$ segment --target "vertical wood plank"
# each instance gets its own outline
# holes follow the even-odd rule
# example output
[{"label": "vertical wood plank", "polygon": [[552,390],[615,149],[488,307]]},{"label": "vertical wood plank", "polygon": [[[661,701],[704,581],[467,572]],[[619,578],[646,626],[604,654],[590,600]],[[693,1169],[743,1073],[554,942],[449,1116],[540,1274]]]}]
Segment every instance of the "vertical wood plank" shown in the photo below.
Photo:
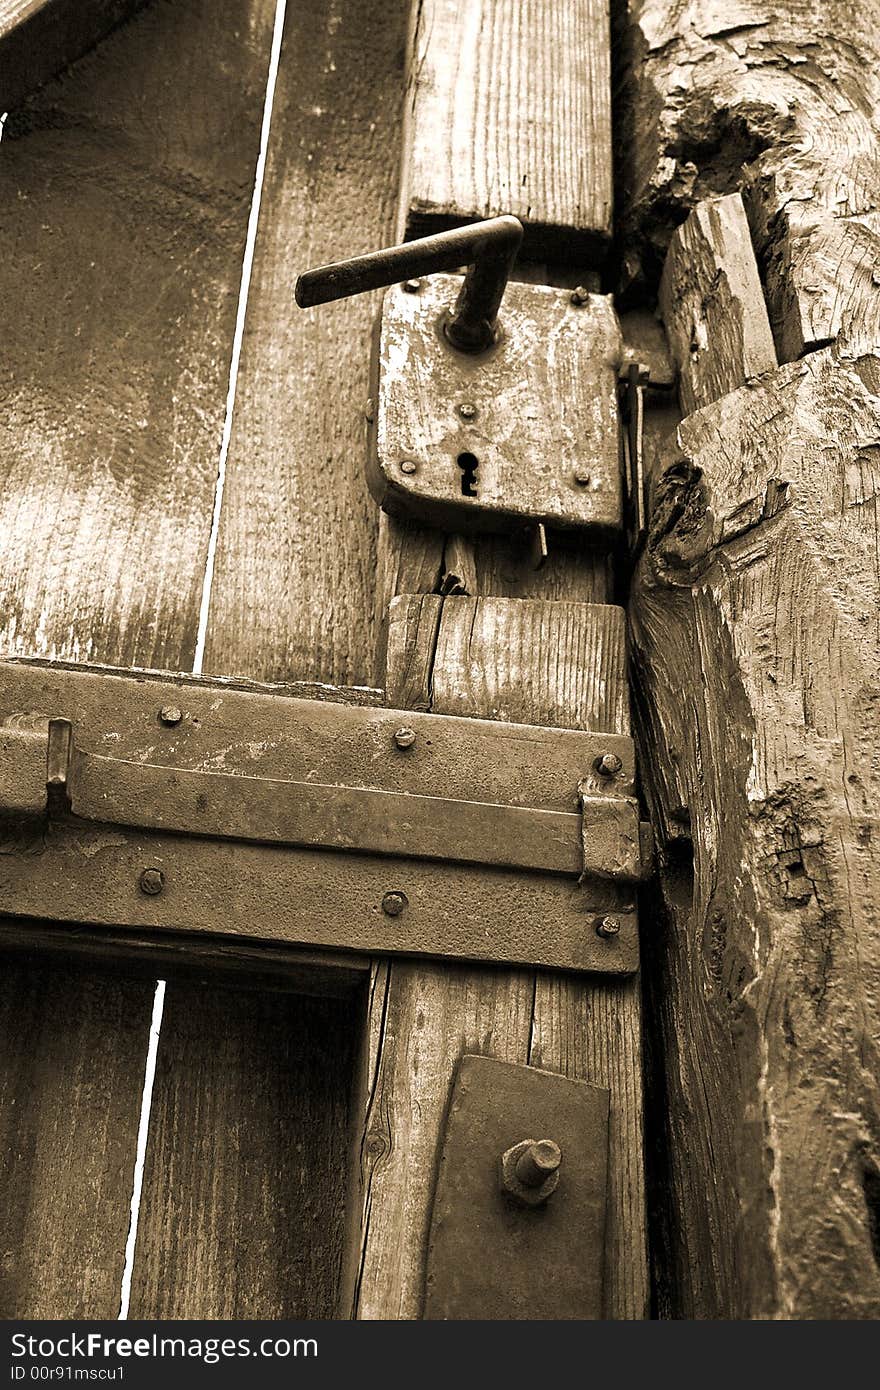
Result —
[{"label": "vertical wood plank", "polygon": [[[611,1169],[617,1168],[609,1199],[606,1288],[609,1317],[644,1317],[647,1303],[642,1145],[641,1055],[638,981],[562,980],[547,972],[470,969],[395,963],[378,973],[370,1004],[368,1082],[359,1149],[363,1208],[355,1236],[357,1272],[353,1284],[354,1313],[360,1318],[416,1318],[420,1316],[431,1201],[442,1123],[456,1061],[465,1050],[556,1069],[612,1088]],[[392,605],[388,646],[388,702],[429,703],[434,712],[628,731],[623,613],[617,608],[571,602],[402,596]]]},{"label": "vertical wood plank", "polygon": [[144,1211],[132,1304],[138,1315],[162,1318],[284,1318],[327,1318],[334,1313],[339,1278],[346,1174],[338,1139],[347,1128],[351,1085],[351,1001],[305,999],[295,994],[170,985],[157,1063],[149,1160],[144,1182],[150,1200]]},{"label": "vertical wood plank", "polygon": [[[235,0],[221,8],[199,0],[148,8],[7,121],[0,153],[2,256],[0,294],[4,333],[0,381],[0,644],[6,652],[187,669],[192,663],[223,415],[238,280],[257,149],[268,0]],[[74,969],[62,973],[7,957],[0,986],[3,1315],[114,1317],[118,1311],[153,985]],[[232,94],[226,73],[239,75]]]},{"label": "vertical wood plank", "polygon": [[400,215],[402,226],[415,235],[460,222],[507,213],[517,215],[526,226],[526,246],[532,254],[578,259],[601,256],[611,232],[612,178],[610,107],[610,37],[607,5],[601,0],[514,0],[417,0],[413,7],[409,62],[410,68]]},{"label": "vertical wood plank", "polygon": [[[396,0],[323,0],[287,9],[220,523],[204,671],[264,678],[370,684],[378,517],[363,480],[371,318],[376,301],[365,298],[305,314],[293,305],[295,274],[310,263],[385,244],[392,235],[395,173],[398,163],[405,16]],[[140,1251],[131,1310],[142,1316],[330,1317],[337,1304],[348,1134],[346,1099],[354,1082],[353,1041],[361,1032],[356,1004],[317,1007],[303,1001],[274,1017],[271,1047],[253,1036],[259,1021],[246,1004],[210,990],[199,995],[170,986],[166,996],[162,1075],[156,1096],[142,1211]],[[211,1162],[188,1161],[186,1154],[203,1155],[206,1095],[211,1096]],[[187,1203],[174,1192],[174,1172],[186,1174]],[[184,1036],[192,1041],[184,1054],[173,1041]],[[242,1162],[243,1124],[251,1158]]]}]

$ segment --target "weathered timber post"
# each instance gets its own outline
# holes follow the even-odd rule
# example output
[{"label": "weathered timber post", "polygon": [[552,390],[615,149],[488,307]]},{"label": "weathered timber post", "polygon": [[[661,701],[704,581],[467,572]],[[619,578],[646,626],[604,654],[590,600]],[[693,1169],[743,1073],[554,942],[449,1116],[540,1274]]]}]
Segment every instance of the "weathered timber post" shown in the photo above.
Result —
[{"label": "weathered timber post", "polygon": [[878,334],[878,14],[876,5],[800,4],[715,8],[709,28],[698,5],[631,4],[621,37],[626,63],[625,267],[632,282],[657,280],[671,226],[697,201],[741,187],[757,261],[736,198],[700,202],[672,241],[661,284],[660,306],[682,377],[683,424],[655,461],[651,530],[633,585],[632,619],[641,767],[662,846],[662,922],[648,973],[655,1060],[653,1121],[666,1140],[654,1225],[661,1313],[677,1317],[870,1318],[880,1313],[880,1117],[878,1113],[878,866],[876,809],[880,774],[877,527],[880,364]]}]

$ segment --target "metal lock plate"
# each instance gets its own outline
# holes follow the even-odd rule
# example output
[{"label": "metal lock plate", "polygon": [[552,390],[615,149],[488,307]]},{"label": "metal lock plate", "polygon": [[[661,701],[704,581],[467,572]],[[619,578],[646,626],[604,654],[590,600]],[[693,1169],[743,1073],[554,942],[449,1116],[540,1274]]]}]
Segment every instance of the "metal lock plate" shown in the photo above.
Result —
[{"label": "metal lock plate", "polygon": [[413,517],[446,530],[505,531],[540,522],[552,527],[621,529],[622,511],[616,376],[622,349],[618,322],[609,296],[574,296],[568,290],[510,282],[501,308],[497,343],[485,352],[469,354],[450,347],[441,328],[461,285],[461,276],[436,274],[410,291],[403,285],[391,287],[383,300],[375,361],[373,429],[368,478],[373,495],[387,512]]},{"label": "metal lock plate", "polygon": [[[424,1315],[426,1319],[477,1320],[546,1319],[601,1319],[603,1312],[602,1296],[608,1147],[609,1091],[552,1073],[480,1056],[464,1056],[458,1070],[449,1109],[433,1207],[427,1264]],[[562,1153],[557,1178],[544,1202],[523,1203],[505,1185],[501,1158],[525,1139],[550,1139]]]},{"label": "metal lock plate", "polygon": [[[0,665],[0,912],[16,917],[99,926],[225,934],[311,947],[503,962],[626,975],[638,967],[633,839],[638,840],[632,742],[622,737],[289,697],[270,687],[9,661]],[[600,754],[612,757],[620,771],[610,780],[596,769]]]}]

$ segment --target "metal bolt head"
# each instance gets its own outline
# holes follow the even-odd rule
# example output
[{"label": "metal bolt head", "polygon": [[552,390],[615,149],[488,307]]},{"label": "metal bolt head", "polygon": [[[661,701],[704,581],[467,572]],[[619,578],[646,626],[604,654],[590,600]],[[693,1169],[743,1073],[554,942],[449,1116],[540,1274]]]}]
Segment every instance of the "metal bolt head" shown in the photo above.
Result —
[{"label": "metal bolt head", "polygon": [[418,468],[418,464],[412,460],[403,460],[400,464],[400,471],[407,475],[415,474]]},{"label": "metal bolt head", "polygon": [[466,401],[459,404],[458,409],[460,416],[464,419],[470,420],[475,418],[478,412],[475,404],[469,401]]},{"label": "metal bolt head", "polygon": [[169,705],[161,708],[159,712],[159,719],[162,724],[169,727],[173,727],[177,725],[182,721],[183,713],[179,707]]},{"label": "metal bolt head", "polygon": [[399,749],[408,749],[416,742],[416,733],[411,727],[403,726],[396,730],[393,737],[396,745]]},{"label": "metal bolt head", "polygon": [[621,929],[621,925],[619,919],[615,916],[609,914],[598,919],[596,923],[596,932],[599,936],[607,939],[612,938],[619,934]]},{"label": "metal bolt head", "polygon": [[409,278],[401,284],[405,292],[413,294],[421,292],[421,280],[417,278]]},{"label": "metal bolt head", "polygon": [[574,306],[582,306],[587,303],[590,297],[590,292],[585,286],[578,286],[571,292],[570,301]]},{"label": "metal bolt head", "polygon": [[501,1185],[503,1190],[521,1205],[534,1207],[544,1204],[558,1186],[562,1154],[558,1145],[551,1139],[524,1139],[504,1152],[501,1159]]},{"label": "metal bolt head", "polygon": [[574,480],[577,485],[584,487],[589,486],[591,479],[591,473],[583,467],[579,467],[574,473]]},{"label": "metal bolt head", "polygon": [[141,872],[139,883],[140,891],[147,896],[154,896],[159,894],[163,891],[165,879],[164,874],[160,869],[153,867],[148,867]]},{"label": "metal bolt head", "polygon": [[606,752],[597,757],[594,764],[597,772],[602,776],[609,778],[615,776],[621,772],[623,766],[621,758],[616,753]]},{"label": "metal bolt head", "polygon": [[389,891],[384,894],[381,904],[383,912],[390,917],[395,917],[401,914],[408,905],[408,899],[405,893],[398,891]]}]

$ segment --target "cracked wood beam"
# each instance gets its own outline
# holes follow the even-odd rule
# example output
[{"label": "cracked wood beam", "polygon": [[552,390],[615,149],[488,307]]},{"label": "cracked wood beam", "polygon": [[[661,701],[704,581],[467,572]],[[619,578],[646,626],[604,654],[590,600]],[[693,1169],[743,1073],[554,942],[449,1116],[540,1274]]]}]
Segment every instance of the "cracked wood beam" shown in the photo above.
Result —
[{"label": "cracked wood beam", "polygon": [[788,361],[835,339],[854,357],[880,346],[880,213],[877,206],[880,168],[880,7],[877,0],[854,6],[847,0],[727,0],[708,6],[697,0],[625,0],[617,26],[621,166],[618,202],[622,209],[624,278],[631,287],[655,282],[673,225],[700,199],[742,188],[766,284],[771,321],[781,361]]},{"label": "cracked wood beam", "polygon": [[[648,543],[635,577],[631,609],[640,768],[661,846],[662,923],[644,934],[649,1015],[660,1044],[648,1085],[659,1135],[654,1243],[661,1316],[692,1318],[876,1318],[880,1313],[880,1104],[877,1075],[880,1028],[880,863],[878,857],[880,602],[876,498],[880,481],[880,358],[843,363],[827,348],[711,400],[714,381],[746,382],[742,341],[722,334],[708,341],[721,360],[695,373],[678,351],[697,410],[681,423],[656,485]],[[699,261],[709,275],[714,258]]]}]

